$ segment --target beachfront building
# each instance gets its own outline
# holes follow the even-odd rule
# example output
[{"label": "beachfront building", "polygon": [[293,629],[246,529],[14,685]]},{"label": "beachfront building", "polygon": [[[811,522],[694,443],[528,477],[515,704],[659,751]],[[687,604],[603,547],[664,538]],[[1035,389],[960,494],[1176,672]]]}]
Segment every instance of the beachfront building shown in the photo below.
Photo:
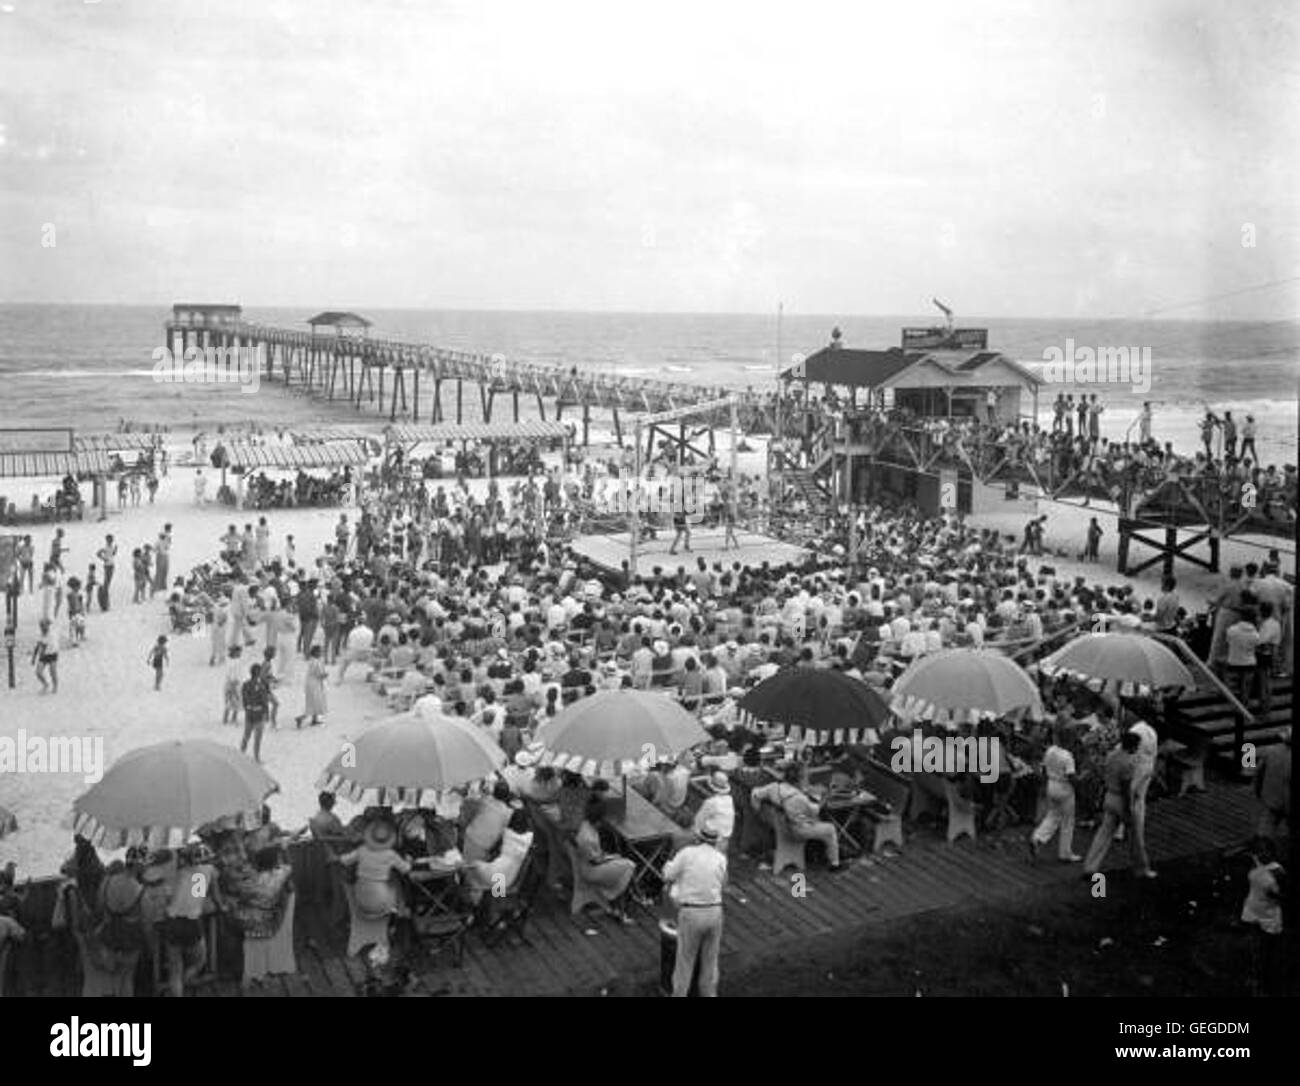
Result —
[{"label": "beachfront building", "polygon": [[343,311],[323,311],[308,319],[307,323],[311,326],[313,334],[323,335],[350,336],[365,338],[373,322],[355,313]]},{"label": "beachfront building", "polygon": [[915,501],[928,513],[947,508],[960,512],[1029,512],[1032,505],[1021,498],[1018,484],[993,480],[997,471],[980,471],[962,445],[962,430],[969,424],[1017,427],[1036,418],[1039,378],[1002,352],[988,349],[986,329],[904,329],[901,347],[879,350],[856,349],[832,344],[781,373],[785,404],[782,451],[776,469],[800,486],[817,488],[833,503],[857,503],[884,492]]}]

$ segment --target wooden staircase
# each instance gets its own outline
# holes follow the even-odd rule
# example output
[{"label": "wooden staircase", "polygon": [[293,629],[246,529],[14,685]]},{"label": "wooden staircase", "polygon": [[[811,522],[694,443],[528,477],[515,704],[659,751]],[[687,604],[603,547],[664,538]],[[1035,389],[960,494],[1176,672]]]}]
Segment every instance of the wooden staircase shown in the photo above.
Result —
[{"label": "wooden staircase", "polygon": [[[1232,761],[1235,757],[1237,710],[1217,689],[1199,688],[1179,701],[1180,729],[1196,735],[1208,742],[1209,756]],[[1272,705],[1267,715],[1257,709],[1253,711],[1254,721],[1243,721],[1242,741],[1258,748],[1278,742],[1281,729],[1291,723],[1294,692],[1293,677],[1274,678]]]},{"label": "wooden staircase", "polygon": [[1242,769],[1238,744],[1252,744],[1257,748],[1279,742],[1282,729],[1291,724],[1294,693],[1294,676],[1274,677],[1271,704],[1267,714],[1259,710],[1257,701],[1244,706],[1208,666],[1193,654],[1183,641],[1156,633],[1155,636],[1177,654],[1196,679],[1196,688],[1184,694],[1178,703],[1179,714],[1173,738],[1196,745],[1204,745],[1208,758],[1220,760],[1229,771],[1239,773]]},{"label": "wooden staircase", "polygon": [[828,516],[832,511],[832,503],[826,489],[818,483],[811,471],[804,469],[787,468],[783,472],[783,477],[799,497],[804,500],[813,516],[820,517]]}]

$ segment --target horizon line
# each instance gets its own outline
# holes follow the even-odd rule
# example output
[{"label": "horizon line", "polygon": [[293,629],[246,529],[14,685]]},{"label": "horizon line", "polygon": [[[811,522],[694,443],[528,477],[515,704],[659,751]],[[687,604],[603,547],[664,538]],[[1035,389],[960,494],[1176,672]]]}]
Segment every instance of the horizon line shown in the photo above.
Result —
[{"label": "horizon line", "polygon": [[[403,313],[547,314],[582,316],[750,317],[783,318],[824,318],[829,320],[874,319],[915,320],[918,325],[942,327],[938,319],[924,314],[889,313],[840,313],[790,310],[783,306],[767,311],[743,310],[631,309],[602,308],[586,309],[533,307],[437,306],[354,306],[349,312],[367,308],[370,312]],[[966,327],[977,321],[1033,321],[1056,322],[1144,321],[1164,323],[1227,323],[1258,324],[1267,323],[1300,324],[1300,317],[1247,317],[1109,315],[1033,316],[1032,315],[977,315],[955,322],[955,327]],[[167,309],[179,303],[67,301],[22,301],[0,300],[0,307]],[[209,302],[192,304],[237,305],[246,310],[274,310],[311,309],[314,305],[274,304],[247,304],[240,302]]]}]

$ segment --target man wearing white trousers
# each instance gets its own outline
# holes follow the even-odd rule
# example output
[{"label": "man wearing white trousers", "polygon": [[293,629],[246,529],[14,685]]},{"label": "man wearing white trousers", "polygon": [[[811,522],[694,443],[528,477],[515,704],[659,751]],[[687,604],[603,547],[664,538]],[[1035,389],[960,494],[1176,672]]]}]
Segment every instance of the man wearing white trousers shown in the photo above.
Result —
[{"label": "man wearing white trousers", "polygon": [[[1157,732],[1150,724],[1140,720],[1128,729],[1138,736],[1139,744],[1134,759],[1134,769],[1132,807],[1132,832],[1143,845],[1141,855],[1145,856],[1145,828],[1147,792],[1154,775],[1159,743]],[[1148,864],[1140,873],[1146,877],[1155,877]]]},{"label": "man wearing white trousers", "polygon": [[1030,839],[1031,853],[1036,860],[1039,847],[1049,842],[1054,835],[1059,833],[1058,846],[1058,857],[1061,862],[1079,862],[1083,858],[1073,851],[1073,837],[1075,821],[1075,792],[1073,783],[1076,767],[1073,756],[1062,744],[1063,736],[1058,728],[1044,756],[1044,768],[1047,779],[1047,810],[1042,820],[1032,833]]},{"label": "man wearing white trousers", "polygon": [[665,866],[662,877],[670,886],[670,895],[677,907],[677,950],[673,984],[673,997],[688,996],[697,961],[700,965],[699,991],[702,997],[717,997],[718,967],[723,921],[723,891],[727,874],[727,859],[716,847],[718,836],[714,826],[706,825],[699,830],[700,843],[684,847]]}]

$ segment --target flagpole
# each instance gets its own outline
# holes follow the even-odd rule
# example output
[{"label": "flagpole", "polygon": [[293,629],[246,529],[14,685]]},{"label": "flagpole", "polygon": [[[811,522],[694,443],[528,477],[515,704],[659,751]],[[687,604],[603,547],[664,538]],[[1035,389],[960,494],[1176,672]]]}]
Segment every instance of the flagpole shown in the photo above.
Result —
[{"label": "flagpole", "polygon": [[775,417],[775,431],[769,444],[769,501],[774,503],[778,474],[783,479],[784,462],[783,431],[783,410],[784,388],[781,377],[783,302],[778,302],[776,334],[776,363],[777,397]]}]

